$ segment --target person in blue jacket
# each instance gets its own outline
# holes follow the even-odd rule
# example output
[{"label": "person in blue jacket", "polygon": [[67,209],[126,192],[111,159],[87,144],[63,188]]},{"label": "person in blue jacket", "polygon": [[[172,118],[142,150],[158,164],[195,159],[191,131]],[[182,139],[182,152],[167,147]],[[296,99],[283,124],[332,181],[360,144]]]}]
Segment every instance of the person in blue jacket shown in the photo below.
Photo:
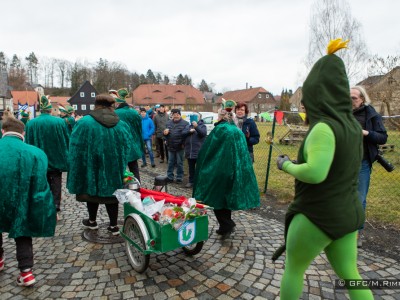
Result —
[{"label": "person in blue jacket", "polygon": [[[154,160],[154,155],[152,149],[152,136],[155,132],[155,128],[154,124],[152,120],[148,115],[145,108],[141,108],[140,112],[142,119],[142,136],[149,154],[151,165],[154,169],[155,165]],[[146,160],[146,155],[147,154],[143,153],[142,158],[142,163],[141,167],[145,167],[147,165]]]},{"label": "person in blue jacket", "polygon": [[235,107],[236,121],[238,128],[242,130],[245,135],[248,149],[253,162],[254,164],[254,159],[253,146],[259,143],[260,135],[256,123],[251,119],[247,117],[249,110],[247,104],[243,102],[239,102]]}]

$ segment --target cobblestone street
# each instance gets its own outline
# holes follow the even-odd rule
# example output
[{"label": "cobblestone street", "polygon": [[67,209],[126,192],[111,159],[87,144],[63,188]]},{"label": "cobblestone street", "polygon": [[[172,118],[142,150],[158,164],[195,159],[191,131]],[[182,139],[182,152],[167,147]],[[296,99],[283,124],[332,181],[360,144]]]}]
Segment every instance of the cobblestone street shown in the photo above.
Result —
[{"label": "cobblestone street", "polygon": [[[279,288],[284,266],[284,256],[273,264],[271,260],[272,253],[282,244],[284,225],[277,220],[265,220],[253,211],[233,212],[233,218],[237,224],[236,231],[232,237],[222,241],[215,233],[217,227],[214,215],[210,214],[209,237],[200,253],[192,257],[188,256],[180,249],[157,255],[151,254],[149,268],[142,274],[136,273],[129,263],[125,250],[124,242],[109,244],[91,243],[82,237],[83,230],[81,224],[82,219],[87,217],[87,210],[84,204],[75,201],[75,197],[69,194],[65,188],[66,173],[62,175],[64,180],[61,220],[57,224],[55,237],[34,239],[35,264],[33,269],[37,282],[33,288],[19,287],[15,282],[18,272],[15,254],[15,243],[4,235],[5,267],[0,273],[0,299],[175,299],[279,299]],[[303,299],[348,299],[347,291],[334,289],[335,276],[325,256],[320,255],[306,273]],[[400,278],[400,263],[390,258],[380,257],[360,249],[359,256],[359,268],[364,279],[391,279]],[[154,168],[149,167],[140,169],[144,188],[152,188],[154,176],[165,173],[166,164],[161,164]],[[395,290],[373,290],[375,299],[400,299],[400,289]],[[168,188],[169,194],[191,196],[191,189],[184,188],[187,178],[181,185],[171,183]],[[98,220],[102,231],[109,220],[104,205],[100,205]],[[121,206],[119,216],[119,224],[123,223],[123,211]]]}]

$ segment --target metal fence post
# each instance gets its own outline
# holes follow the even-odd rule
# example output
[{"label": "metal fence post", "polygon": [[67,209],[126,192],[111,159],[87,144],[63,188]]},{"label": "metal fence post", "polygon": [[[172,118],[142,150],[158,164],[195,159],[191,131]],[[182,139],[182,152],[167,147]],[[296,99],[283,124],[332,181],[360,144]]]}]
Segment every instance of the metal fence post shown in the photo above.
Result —
[{"label": "metal fence post", "polygon": [[278,107],[275,107],[274,114],[273,122],[272,127],[272,133],[271,131],[272,138],[272,142],[269,147],[268,163],[267,164],[266,176],[264,190],[264,194],[265,194],[267,189],[268,183],[269,174],[270,168],[270,164],[272,152],[272,145],[275,131],[276,117],[276,113],[278,109]]}]

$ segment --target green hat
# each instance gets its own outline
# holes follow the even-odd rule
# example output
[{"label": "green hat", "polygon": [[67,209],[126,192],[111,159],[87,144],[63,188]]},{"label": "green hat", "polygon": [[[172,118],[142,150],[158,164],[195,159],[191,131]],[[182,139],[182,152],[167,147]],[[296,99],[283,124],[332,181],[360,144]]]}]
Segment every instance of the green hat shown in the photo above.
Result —
[{"label": "green hat", "polygon": [[63,106],[59,105],[59,111],[66,114],[69,113],[67,111]]},{"label": "green hat", "polygon": [[74,112],[74,108],[71,106],[66,106],[65,108],[68,114],[70,115]]},{"label": "green hat", "polygon": [[344,63],[341,58],[333,54],[340,49],[347,48],[348,41],[343,42],[340,38],[332,41],[328,44],[327,51],[328,54],[319,59],[312,68],[303,85],[302,92],[302,100],[311,126],[328,118],[332,118],[339,121],[343,120],[344,115],[352,115],[352,107],[350,97],[350,92],[349,83]]},{"label": "green hat", "polygon": [[29,113],[27,113],[24,111],[22,111],[21,114],[22,117],[29,117]]},{"label": "green hat", "polygon": [[126,88],[122,88],[117,91],[118,97],[116,98],[116,102],[118,103],[122,103],[126,102],[126,98],[129,94],[128,90]]},{"label": "green hat", "polygon": [[237,104],[236,103],[234,100],[228,100],[222,99],[222,105],[223,109],[229,112],[232,111]]},{"label": "green hat", "polygon": [[53,107],[52,106],[49,100],[46,96],[42,95],[39,101],[40,105],[40,110],[49,110]]}]

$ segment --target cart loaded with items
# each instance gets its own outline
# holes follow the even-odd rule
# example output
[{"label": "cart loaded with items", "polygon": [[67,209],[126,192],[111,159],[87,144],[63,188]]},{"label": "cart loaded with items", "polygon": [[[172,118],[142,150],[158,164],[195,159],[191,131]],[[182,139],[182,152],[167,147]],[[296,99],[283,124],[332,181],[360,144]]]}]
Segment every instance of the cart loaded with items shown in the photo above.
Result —
[{"label": "cart loaded with items", "polygon": [[212,208],[196,202],[194,198],[177,197],[164,192],[151,190],[140,188],[140,184],[134,178],[130,177],[126,186],[133,189],[121,189],[116,191],[115,194],[119,201],[124,207],[124,224],[121,230],[121,236],[125,239],[127,255],[134,270],[140,273],[144,272],[148,268],[151,253],[162,253],[181,248],[188,255],[194,255],[200,252],[204,243],[208,238],[208,217],[207,212]]}]

